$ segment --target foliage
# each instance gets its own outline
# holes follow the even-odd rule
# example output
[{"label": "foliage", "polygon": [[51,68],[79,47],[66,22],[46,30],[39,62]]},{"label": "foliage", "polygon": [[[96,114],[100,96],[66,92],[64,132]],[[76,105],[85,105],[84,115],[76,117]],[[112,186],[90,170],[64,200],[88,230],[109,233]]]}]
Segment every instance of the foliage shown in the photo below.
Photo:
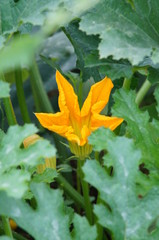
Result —
[{"label": "foliage", "polygon": [[112,111],[113,115],[120,116],[124,118],[127,123],[127,130],[131,137],[133,137],[135,140],[136,145],[142,150],[143,158],[142,156],[142,161],[146,163],[149,167],[153,169],[154,167],[158,171],[159,166],[158,163],[159,150],[158,145],[158,140],[159,122],[154,119],[151,123],[149,120],[150,118],[148,112],[143,112],[139,109],[135,103],[135,93],[130,91],[126,92],[122,89],[120,90],[114,94],[115,104]]},{"label": "foliage", "polygon": [[[29,136],[37,132],[37,128],[32,125],[25,125],[22,127],[18,126],[14,126],[10,127],[7,133],[1,136],[1,142],[0,147],[1,145],[0,158],[0,189],[5,191],[11,196],[18,198],[22,197],[25,192],[28,188],[28,184],[31,177],[31,172],[29,172],[29,168],[35,166],[41,162],[44,157],[50,157],[55,155],[55,148],[51,146],[47,140],[39,140],[38,142],[26,149],[22,148],[21,145],[24,139]],[[18,184],[16,183],[18,178]]]},{"label": "foliage", "polygon": [[[95,206],[94,211],[98,218],[101,225],[111,230],[115,240],[116,239],[154,239],[158,239],[159,230],[157,226],[158,208],[158,200],[159,188],[158,186],[151,189],[145,197],[137,195],[136,191],[137,187],[136,179],[138,178],[139,172],[138,166],[141,158],[141,152],[136,147],[133,141],[124,137],[116,137],[111,132],[106,129],[100,129],[90,137],[90,142],[102,150],[106,150],[109,152],[104,157],[104,166],[113,166],[113,172],[111,177],[104,168],[102,168],[98,162],[94,160],[88,160],[83,168],[85,175],[85,179],[91,184],[98,189],[102,203]],[[151,231],[152,223],[154,229]],[[92,180],[96,178],[96,182]]]},{"label": "foliage", "polygon": [[[21,239],[25,240],[34,238],[36,240],[42,239],[105,240],[159,240],[159,233],[159,121],[159,27],[158,23],[159,11],[159,0],[119,0],[95,0],[91,1],[61,0],[54,1],[50,0],[0,0],[0,7],[0,239],[5,240]],[[114,86],[109,102],[102,112],[99,111],[108,97],[108,93],[104,92],[105,84],[99,89],[99,81],[106,76],[112,80]],[[110,122],[110,117],[123,118],[124,122],[113,131],[103,127],[96,130],[98,124],[97,119],[101,122],[100,126]],[[65,83],[65,91],[62,93],[63,80],[58,84],[61,94],[59,102],[53,71],[57,70],[70,81]],[[34,127],[37,123],[34,116],[41,112],[47,113],[43,119],[43,125],[59,133],[62,137],[47,131],[42,126]],[[23,145],[24,139],[38,132],[41,138],[25,149]],[[57,170],[50,165],[45,164],[40,172],[38,164],[42,164],[51,157],[57,160]],[[86,145],[79,147],[74,141],[75,134],[85,139]],[[82,118],[76,103],[78,99],[80,107],[86,98],[89,108],[84,108]],[[13,219],[17,225],[17,230],[10,229],[9,218]],[[80,152],[83,160],[79,159],[71,154],[71,148],[73,153]],[[63,120],[55,113],[59,111],[58,106],[63,106],[61,112]],[[63,136],[67,138],[70,133],[73,140],[67,144]],[[84,159],[88,147],[91,154]],[[111,130],[118,126],[112,121]],[[72,113],[68,115],[67,105]],[[90,89],[95,82],[97,87]],[[54,117],[54,124],[49,125]]]},{"label": "foliage", "polygon": [[[98,6],[91,10],[85,15],[83,16],[81,21],[80,28],[89,34],[99,34],[101,39],[99,46],[100,58],[107,57],[113,55],[114,59],[118,60],[122,58],[129,59],[132,64],[136,65],[143,60],[144,56],[152,56],[154,63],[158,63],[158,42],[159,40],[158,35],[159,31],[156,19],[157,19],[158,15],[158,0],[151,0],[146,2],[143,0],[140,1],[134,0],[132,6],[124,0],[120,1],[110,0],[104,0],[99,2]],[[94,15],[94,11],[97,13]]]},{"label": "foliage", "polygon": [[[1,49],[0,50],[0,71],[7,71],[14,67],[17,67],[21,65],[32,65],[32,60],[34,55],[40,47],[44,40],[44,36],[48,34],[53,31],[57,30],[60,26],[71,20],[72,18],[81,14],[88,9],[96,4],[99,1],[95,0],[90,4],[83,1],[77,3],[73,0],[71,2],[66,0],[53,1],[49,0],[45,1],[45,4],[42,0],[30,1],[32,0],[27,1],[23,0],[16,1],[12,0],[5,1],[1,1],[0,6],[1,33],[0,44]],[[43,30],[33,35],[32,27],[38,25],[43,26]],[[72,6],[72,10],[70,13],[70,6]],[[19,33],[22,34],[19,40]],[[8,47],[4,47],[6,42]],[[16,32],[18,36],[16,38]],[[11,37],[11,41],[8,43]]]},{"label": "foliage", "polygon": [[[36,201],[36,209],[32,209],[27,203],[24,203],[24,201],[11,198],[8,198],[5,193],[0,193],[0,203],[1,207],[0,209],[0,213],[11,217],[15,220],[17,224],[29,233],[36,239],[40,239],[42,238],[48,240],[52,238],[56,240],[61,239],[65,236],[65,239],[71,239],[71,234],[69,233],[70,217],[68,213],[67,208],[64,203],[62,196],[62,192],[59,190],[50,190],[49,187],[43,184],[35,184],[35,183],[31,185],[31,189],[35,197]],[[76,215],[75,216],[73,221],[75,226],[75,236],[73,239],[83,239],[78,236],[82,235],[86,225],[90,235],[90,239],[95,239],[96,234],[96,230],[88,224],[87,220],[84,217],[83,220],[80,216]],[[78,235],[76,232],[78,230]]]}]

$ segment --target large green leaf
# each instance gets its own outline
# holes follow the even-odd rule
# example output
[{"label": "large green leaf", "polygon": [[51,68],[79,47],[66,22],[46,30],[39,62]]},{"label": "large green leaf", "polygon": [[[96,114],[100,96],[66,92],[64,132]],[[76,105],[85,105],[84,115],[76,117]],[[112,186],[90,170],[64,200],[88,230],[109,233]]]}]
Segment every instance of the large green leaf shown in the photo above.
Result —
[{"label": "large green leaf", "polygon": [[94,67],[98,67],[101,74],[109,77],[113,80],[118,79],[122,77],[131,78],[133,74],[133,70],[131,65],[128,61],[121,59],[123,60],[118,61],[114,60],[111,58],[110,57],[106,59],[105,58],[101,59],[99,59],[98,51],[96,50],[86,57],[85,62],[85,67],[90,68]]},{"label": "large green leaf", "polygon": [[118,60],[122,58],[126,58],[130,60],[131,63],[135,65],[142,61],[145,56],[152,56],[153,60],[155,63],[159,62],[159,29],[158,20],[159,0],[151,0],[147,1],[143,0],[134,0],[132,5],[124,0],[119,1],[113,0],[101,0],[97,6],[86,14],[82,16],[82,20],[80,24],[80,28],[88,34],[99,34],[101,41],[98,48],[99,49],[100,57],[103,58],[112,55],[114,59]]},{"label": "large green leaf", "polygon": [[[34,0],[36,1],[28,0],[29,1],[21,0],[17,1],[11,0],[4,1],[0,1],[0,33],[5,36],[0,38],[0,70],[4,72],[5,71],[10,71],[15,68],[21,66],[27,66],[32,64],[32,60],[35,54],[43,42],[44,38],[56,31],[60,26],[64,25],[70,21],[73,17],[78,16],[82,13],[96,4],[100,0],[94,0],[89,3],[83,0],[79,3],[74,0],[71,1],[63,0],[54,1],[50,0],[42,1],[44,0]],[[29,23],[33,25],[42,25],[42,30],[40,27],[40,32],[36,33],[37,34],[30,36],[25,35],[31,32],[23,29],[22,35],[18,34],[17,38],[15,34],[13,35],[14,32],[20,31],[20,26],[25,23],[27,24]],[[4,40],[6,37],[6,44],[4,44]],[[5,33],[10,33],[9,36]]]},{"label": "large green leaf", "polygon": [[1,172],[0,175],[0,189],[5,191],[11,196],[15,196],[18,198],[22,197],[25,192],[26,192],[28,188],[28,184],[30,180],[30,176],[29,172],[22,170],[12,169],[14,170],[9,170],[6,172]]},{"label": "large green leaf", "polygon": [[74,21],[69,24],[69,25],[65,27],[64,31],[66,35],[70,41],[73,46],[77,56],[77,66],[81,71],[83,80],[87,80],[91,77],[93,77],[95,81],[101,80],[101,77],[98,70],[98,67],[88,67],[90,68],[85,67],[85,59],[89,53],[90,54],[93,50],[96,50],[98,46],[99,38],[97,37],[88,36],[83,32],[79,30],[79,20],[74,20]]},{"label": "large green leaf", "polygon": [[75,230],[73,234],[73,239],[80,240],[95,240],[97,238],[97,234],[96,227],[94,226],[90,226],[87,219],[84,217],[78,216],[80,215],[75,214],[74,217],[73,222],[75,229]]},{"label": "large green leaf", "polygon": [[31,207],[25,202],[22,200],[15,199],[7,196],[5,192],[0,192],[0,214],[10,217],[15,220],[18,225],[19,226],[30,234],[36,240],[43,239],[48,240],[52,239],[57,240],[61,240],[65,239],[67,240],[71,239],[78,240],[95,240],[97,236],[96,229],[94,226],[90,226],[88,222],[85,217],[82,217],[76,214],[73,217],[74,230],[73,231],[73,235],[71,238],[70,229],[71,219],[69,214],[70,210],[72,215],[72,210],[66,207],[63,200],[62,195],[62,191],[50,189],[47,185],[43,184],[39,184],[31,183],[31,189],[34,195],[36,201],[36,205],[35,210]]},{"label": "large green leaf", "polygon": [[159,88],[158,86],[155,90],[154,94],[157,102],[157,107],[156,108],[159,116]]},{"label": "large green leaf", "polygon": [[17,1],[11,0],[0,1],[1,21],[1,34],[4,33],[16,32],[19,27],[19,24],[26,23],[30,23],[34,25],[43,25],[43,23],[46,18],[46,12],[55,11],[56,11],[59,5],[63,2],[62,0],[56,1],[46,0],[45,2],[42,0],[33,0],[35,1],[29,0],[28,1],[22,0]]},{"label": "large green leaf", "polygon": [[149,122],[150,116],[149,118],[148,112],[142,112],[138,107],[135,102],[135,92],[131,91],[127,92],[122,89],[120,90],[115,92],[114,96],[115,104],[113,107],[112,112],[114,116],[119,116],[123,118],[127,123],[127,128],[128,132],[135,140],[136,145],[142,150],[143,157],[142,160],[144,162],[151,168],[155,168],[159,169],[159,164],[158,160],[159,152],[158,142],[159,132],[159,121],[155,120],[155,119],[151,122]]},{"label": "large green leaf", "polygon": [[40,239],[50,240],[51,239],[60,240],[64,239],[68,240],[70,239],[69,226],[69,218],[67,215],[62,196],[62,192],[58,190],[50,190],[46,185],[40,184],[32,184],[31,189],[35,197],[37,205],[37,209],[32,209],[28,204],[21,200],[16,200],[12,198],[7,197],[6,193],[0,192],[0,213],[9,216],[15,220],[18,225],[26,231],[37,240]]},{"label": "large green leaf", "polygon": [[[19,29],[19,25],[29,23],[35,26],[35,25],[39,25],[39,26],[43,25],[46,21],[49,14],[56,21],[52,22],[53,29],[57,23],[59,27],[64,22],[69,20],[75,16],[77,16],[91,7],[95,5],[98,1],[99,0],[94,0],[90,3],[91,2],[88,3],[82,0],[79,4],[74,0],[70,1],[64,0],[59,0],[55,1],[49,0],[42,1],[44,0],[33,0],[35,1],[30,0],[24,1],[26,0],[20,0],[16,1],[12,0],[7,0],[3,1],[0,1],[0,20],[1,26],[0,31],[1,35],[7,33],[11,33],[15,32]],[[57,19],[54,18],[56,17]]]},{"label": "large green leaf", "polygon": [[[138,168],[139,162],[141,158],[141,152],[136,147],[133,141],[124,137],[115,137],[114,134],[110,134],[108,129],[102,129],[102,131],[97,129],[96,136],[96,142],[94,137],[93,139],[93,143],[98,146],[104,142],[106,143],[105,148],[103,148],[109,152],[104,157],[106,165],[110,163],[113,167],[113,173],[111,177],[104,168],[95,160],[88,160],[85,164],[83,168],[85,179],[99,191],[101,200],[107,205],[100,204],[95,206],[94,210],[99,220],[99,223],[112,231],[113,239],[118,240],[142,240],[140,239],[149,240],[157,240],[159,236],[158,224],[156,227],[159,203],[158,199],[159,193],[159,187],[154,187],[146,196],[138,196],[136,189],[136,180],[140,175]],[[90,136],[90,144],[92,138]],[[99,132],[99,138],[97,137]]]},{"label": "large green leaf", "polygon": [[38,183],[44,182],[49,183],[53,182],[54,181],[54,177],[55,179],[58,175],[57,171],[55,169],[47,168],[46,168],[44,172],[40,174],[36,174],[33,179],[33,181],[37,182]]},{"label": "large green leaf", "polygon": [[[93,147],[94,150],[99,152],[105,149],[107,149],[107,141],[103,140],[106,138],[103,139],[103,133],[105,132],[105,128],[101,127],[103,128],[99,128],[98,131],[93,132],[89,138],[89,143],[94,146]],[[108,138],[112,138],[114,135],[115,134],[111,131],[107,131],[107,136]]]},{"label": "large green leaf", "polygon": [[130,78],[132,75],[132,69],[131,64],[127,61],[123,60],[121,61],[117,61],[110,59],[112,58],[99,60],[99,55],[97,50],[100,40],[98,36],[89,36],[85,33],[80,30],[79,27],[79,20],[74,20],[74,21],[70,23],[67,27],[65,27],[64,31],[71,42],[75,50],[77,57],[77,67],[82,71],[83,75],[83,79],[86,80],[90,78],[91,77],[93,77],[95,81],[97,81],[101,79],[101,77],[106,75],[114,80],[121,77],[125,77]]},{"label": "large green leaf", "polygon": [[29,65],[29,67],[32,63],[32,60],[34,56],[35,53],[40,46],[40,45],[42,42],[42,37],[38,36],[29,36],[25,35],[20,38],[16,38],[12,41],[6,46],[0,50],[0,70],[4,72],[20,66],[23,65]]},{"label": "large green leaf", "polygon": [[[9,128],[7,134],[3,134],[1,138],[0,149],[0,189],[4,190],[10,195],[15,197],[20,198],[28,188],[28,183],[32,174],[28,171],[30,167],[34,167],[35,166],[46,157],[50,157],[55,156],[55,148],[49,144],[50,143],[46,140],[41,139],[26,149],[22,148],[21,145],[24,139],[29,136],[37,132],[38,129],[33,125],[26,124],[22,127],[18,126],[13,126]],[[18,169],[20,165],[23,169]]]}]

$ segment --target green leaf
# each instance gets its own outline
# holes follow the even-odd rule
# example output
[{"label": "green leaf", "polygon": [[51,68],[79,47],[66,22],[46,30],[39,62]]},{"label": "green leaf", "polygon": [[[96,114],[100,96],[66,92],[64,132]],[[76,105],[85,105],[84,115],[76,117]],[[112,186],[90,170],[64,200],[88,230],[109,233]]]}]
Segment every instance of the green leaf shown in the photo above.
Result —
[{"label": "green leaf", "polygon": [[[13,170],[8,170],[8,172],[1,173],[0,178],[0,189],[5,191],[11,196],[17,196],[15,197],[20,198],[28,188],[28,183],[30,179],[30,175],[29,172],[23,170],[11,169]],[[18,185],[17,182],[17,178],[18,180]]]},{"label": "green leaf", "polygon": [[159,120],[158,114],[156,108],[156,106],[157,108],[156,103],[152,103],[151,105],[146,105],[140,109],[143,111],[148,111],[148,112],[150,116],[150,121],[154,118]]},{"label": "green leaf", "polygon": [[[35,239],[43,239],[48,240],[52,239],[59,240],[68,239],[83,240],[88,239],[95,240],[97,236],[96,227],[94,226],[90,226],[86,218],[73,213],[73,209],[66,207],[63,199],[61,190],[50,189],[49,186],[43,183],[31,183],[31,190],[35,198],[36,203],[33,209],[28,203],[21,199],[17,199],[8,196],[5,192],[1,191],[0,194],[0,214],[12,218],[16,222],[19,227],[23,229],[28,233]],[[72,234],[73,237],[71,237],[70,230],[70,225],[73,219],[74,228]]]},{"label": "green leaf", "polygon": [[[106,59],[107,58],[99,59],[98,51],[95,51],[86,57],[85,62],[85,67],[90,68],[94,67],[98,67],[101,74],[109,77],[113,80],[118,79],[122,77],[131,78],[133,74],[132,67],[130,63],[128,61],[124,60],[116,61],[111,58],[110,57]],[[92,37],[93,39],[93,36]]]},{"label": "green leaf", "polygon": [[29,36],[25,35],[27,36],[21,36],[21,38],[16,38],[12,41],[6,46],[0,50],[0,70],[3,72],[11,70],[14,68],[18,67],[22,64],[23,65],[31,66],[29,65],[32,64],[32,60],[36,51],[39,47],[42,42],[43,38],[39,36]]},{"label": "green leaf", "polygon": [[73,20],[68,26],[64,28],[64,31],[67,36],[72,44],[75,50],[77,57],[77,67],[82,71],[84,80],[88,80],[91,77],[93,77],[95,81],[101,80],[102,76],[108,75],[107,76],[114,80],[115,79],[119,78],[124,77],[130,78],[131,77],[133,73],[131,64],[127,61],[126,60],[116,61],[111,58],[105,59],[99,59],[99,55],[97,49],[100,41],[99,37],[95,36],[89,36],[85,33],[80,30],[79,27],[79,20]]},{"label": "green leaf", "polygon": [[105,149],[107,149],[107,141],[105,141],[105,131],[107,131],[107,135],[110,140],[110,138],[112,139],[115,134],[111,131],[110,131],[107,129],[103,127],[101,128],[99,128],[98,131],[96,131],[92,132],[91,136],[89,138],[89,143],[94,146],[93,147],[94,150],[99,152]]},{"label": "green leaf", "polygon": [[[0,1],[0,10],[1,16],[0,14],[1,27],[0,31],[1,35],[3,34],[17,32],[15,31],[19,30],[21,25],[32,24],[30,25],[37,26],[35,25],[41,26],[45,24],[47,25],[49,21],[53,20],[51,25],[53,29],[58,26],[58,27],[72,18],[77,16],[88,9],[96,4],[99,0],[94,0],[90,2],[81,1],[78,3],[75,1],[59,0],[55,1],[49,0],[45,0],[45,2],[42,0],[33,0],[35,1],[30,0],[24,1],[26,0],[19,0],[15,2],[14,0],[6,0],[4,1]],[[29,29],[27,26],[26,30]]]},{"label": "green leaf", "polygon": [[34,176],[33,181],[34,181],[38,183],[43,182],[50,183],[54,181],[54,177],[55,179],[58,175],[57,171],[55,169],[47,168],[46,169],[42,174],[37,174]]},{"label": "green leaf", "polygon": [[148,69],[148,79],[152,84],[159,83],[159,69],[158,68],[154,68],[150,67]]},{"label": "green leaf", "polygon": [[138,107],[135,102],[135,98],[136,96],[135,92],[131,91],[127,92],[122,89],[120,90],[115,92],[114,96],[115,104],[112,110],[112,114],[115,116],[122,117],[127,123],[127,128],[128,134],[130,134],[135,140],[136,145],[141,149],[143,157],[142,156],[142,161],[146,163],[148,167],[157,169],[158,172],[159,167],[158,158],[159,154],[158,139],[159,125],[159,121],[155,120],[151,122],[149,122],[150,116],[149,118],[148,112],[142,112]]},{"label": "green leaf", "polygon": [[113,210],[113,214],[111,214],[109,209],[102,204],[99,204],[94,206],[94,212],[98,219],[99,224],[106,228],[110,229],[114,234],[116,231],[118,231],[118,233],[113,236],[117,238],[114,239],[119,240],[123,239],[124,234],[124,230],[125,226],[123,221],[119,213],[114,208]]},{"label": "green leaf", "polygon": [[89,224],[87,219],[84,217],[78,216],[80,215],[75,214],[74,217],[73,222],[75,229],[73,233],[73,239],[78,240],[93,240],[97,239],[97,234],[96,227],[94,226],[90,226],[90,224]]},{"label": "green leaf", "polygon": [[155,90],[154,94],[157,102],[157,107],[156,108],[159,116],[159,88],[158,86]]},{"label": "green leaf", "polygon": [[[35,54],[43,42],[44,38],[50,34],[54,32],[62,25],[64,25],[72,19],[73,17],[78,16],[83,12],[95,5],[99,0],[94,0],[90,3],[88,3],[83,0],[78,3],[73,0],[71,2],[66,0],[57,0],[59,1],[45,0],[45,4],[43,0],[35,0],[34,2],[31,0],[26,1],[24,0],[19,0],[17,3],[12,0],[8,0],[0,2],[1,34],[9,33],[11,33],[9,36],[6,34],[5,37],[8,36],[7,45],[2,48],[4,42],[3,40],[0,52],[0,71],[9,71],[21,65],[25,65],[29,66],[32,64],[32,60]],[[22,34],[11,38],[13,33],[18,31],[20,24],[27,24],[29,23],[33,25],[44,25],[42,29],[37,33],[33,35],[29,36]],[[11,39],[11,43],[9,40]],[[0,41],[1,44],[1,38]]]},{"label": "green leaf", "polygon": [[[101,200],[107,205],[102,204],[95,206],[95,213],[99,219],[99,223],[111,230],[114,239],[119,240],[123,239],[130,240],[140,240],[142,239],[147,240],[151,239],[153,240],[158,239],[159,232],[158,225],[154,224],[155,220],[157,224],[159,202],[158,201],[159,187],[154,187],[146,196],[138,197],[136,191],[136,180],[139,175],[138,167],[141,157],[141,152],[136,147],[133,141],[124,137],[118,137],[112,136],[110,137],[108,129],[103,129],[103,137],[101,137],[101,131],[99,131],[99,140],[96,134],[96,143],[99,144],[105,141],[106,143],[106,149],[109,153],[104,156],[105,162],[111,162],[113,166],[113,173],[111,177],[105,170],[96,160],[88,160],[84,165],[83,169],[85,176],[85,180],[92,185],[99,191]],[[152,223],[154,228],[152,232]]]},{"label": "green leaf", "polygon": [[9,84],[3,81],[0,81],[0,98],[5,98],[10,96],[10,88]]},{"label": "green leaf", "polygon": [[82,72],[82,77],[84,80],[88,80],[91,77],[93,77],[95,81],[101,80],[101,77],[98,71],[98,69],[97,67],[87,68],[85,66],[85,58],[89,53],[97,48],[99,39],[98,37],[87,36],[86,34],[79,30],[78,25],[79,27],[79,21],[77,20],[73,20],[68,26],[63,29],[64,31],[64,32],[70,41],[74,48],[75,52],[77,56],[77,66]]},{"label": "green leaf", "polygon": [[45,2],[42,0],[33,0],[35,1],[30,0],[26,1],[24,0],[20,0],[16,2],[12,0],[6,0],[0,2],[1,20],[2,27],[1,28],[1,34],[7,33],[14,32],[18,30],[20,24],[25,23],[30,23],[33,25],[43,25],[44,22],[46,18],[46,12],[47,14],[52,11],[56,12],[57,8],[58,8],[60,3],[65,2],[63,1],[56,1],[46,0]]},{"label": "green leaf", "polygon": [[9,197],[3,192],[0,193],[0,213],[10,217],[15,220],[18,225],[19,226],[26,231],[33,237],[36,239],[40,239],[51,240],[49,239],[61,240],[65,239],[67,240],[71,239],[69,231],[69,218],[67,214],[66,215],[66,210],[64,205],[64,201],[62,197],[62,192],[59,190],[51,190],[47,185],[41,184],[35,184],[35,183],[31,185],[31,189],[35,197],[37,205],[36,209],[32,209],[28,204],[21,200],[17,200],[13,198]]},{"label": "green leaf", "polygon": [[158,45],[159,41],[159,25],[157,24],[158,14],[158,8],[159,0],[149,0],[151,1],[139,0],[141,1],[135,0],[133,2],[133,6],[125,0],[118,1],[114,0],[102,0],[95,8],[88,11],[88,13],[82,16],[82,20],[80,24],[80,29],[84,31],[88,34],[100,35],[101,41],[98,48],[99,50],[100,58],[105,58],[112,55],[114,59],[118,60],[122,58],[128,59],[133,65],[137,65],[138,63],[142,61],[145,56],[152,56],[155,63],[159,61],[159,49]]},{"label": "green leaf", "polygon": [[[2,135],[0,146],[1,151],[0,152],[0,189],[4,190],[11,196],[19,198],[23,195],[28,188],[28,183],[32,174],[29,171],[30,167],[33,167],[40,163],[45,157],[50,157],[55,156],[55,151],[54,147],[50,145],[48,141],[42,139],[36,142],[36,143],[25,149],[20,147],[24,139],[33,134],[37,132],[38,129],[33,125],[26,124],[22,127],[18,126],[14,126],[10,127],[7,133]],[[23,167],[23,169],[19,169],[19,166]],[[17,181],[18,178],[18,183]]]}]

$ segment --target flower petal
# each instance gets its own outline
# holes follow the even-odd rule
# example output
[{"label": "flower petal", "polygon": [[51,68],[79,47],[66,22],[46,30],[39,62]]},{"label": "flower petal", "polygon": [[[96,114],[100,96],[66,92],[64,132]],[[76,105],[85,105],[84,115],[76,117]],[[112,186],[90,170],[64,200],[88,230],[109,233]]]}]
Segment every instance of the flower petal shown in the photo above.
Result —
[{"label": "flower petal", "polygon": [[114,86],[110,78],[105,77],[104,79],[97,83],[92,86],[88,95],[88,96],[85,101],[81,110],[81,115],[82,117],[87,115],[91,109],[93,112],[100,113],[107,103],[108,102],[111,90],[113,87]]},{"label": "flower petal", "polygon": [[46,128],[51,127],[53,125],[68,125],[69,123],[69,117],[67,113],[61,112],[59,112],[54,114],[44,113],[35,113],[35,115],[38,119],[42,126]]},{"label": "flower petal", "polygon": [[103,115],[97,114],[96,113],[92,115],[91,122],[91,129],[94,130],[98,128],[103,126],[112,130],[113,130],[117,127],[122,123],[124,119],[116,117],[108,117]]},{"label": "flower petal", "polygon": [[67,114],[63,112],[59,112],[55,114],[39,113],[35,113],[35,114],[39,121],[41,125],[49,130],[57,133],[65,137],[65,134],[68,132],[73,132],[73,130],[71,126],[69,126],[69,119]]},{"label": "flower petal", "polygon": [[78,102],[78,98],[74,91],[74,90],[71,84],[61,75],[59,71],[56,71],[56,79],[59,91],[59,106],[60,110],[66,112],[66,109],[68,109],[70,113],[77,117],[78,116],[80,116],[80,110]]},{"label": "flower petal", "polygon": [[81,139],[80,146],[82,146],[86,144],[88,140],[88,137],[91,133],[90,129],[85,125],[84,125],[81,130]]},{"label": "flower petal", "polygon": [[68,141],[72,142],[76,142],[79,146],[80,144],[80,139],[76,134],[69,132],[67,133],[66,133],[65,137],[66,137]]}]

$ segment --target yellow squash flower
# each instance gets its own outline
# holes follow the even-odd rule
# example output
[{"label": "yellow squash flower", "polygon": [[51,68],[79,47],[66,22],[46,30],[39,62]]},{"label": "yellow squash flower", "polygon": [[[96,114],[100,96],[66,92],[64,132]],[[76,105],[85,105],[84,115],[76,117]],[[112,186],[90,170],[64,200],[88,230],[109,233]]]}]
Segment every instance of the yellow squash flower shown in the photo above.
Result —
[{"label": "yellow squash flower", "polygon": [[89,155],[93,148],[88,144],[88,137],[91,133],[93,131],[102,126],[113,130],[123,122],[122,118],[104,116],[99,114],[101,112],[108,102],[111,90],[113,88],[113,84],[110,78],[105,77],[104,79],[99,82],[94,84],[91,88],[89,93],[80,111],[77,94],[76,95],[72,86],[60,73],[59,71],[56,71],[56,79],[59,91],[59,96],[58,101],[60,112],[54,114],[40,113],[35,113],[42,126],[66,138],[69,142],[71,151],[78,157],[83,158]]}]

